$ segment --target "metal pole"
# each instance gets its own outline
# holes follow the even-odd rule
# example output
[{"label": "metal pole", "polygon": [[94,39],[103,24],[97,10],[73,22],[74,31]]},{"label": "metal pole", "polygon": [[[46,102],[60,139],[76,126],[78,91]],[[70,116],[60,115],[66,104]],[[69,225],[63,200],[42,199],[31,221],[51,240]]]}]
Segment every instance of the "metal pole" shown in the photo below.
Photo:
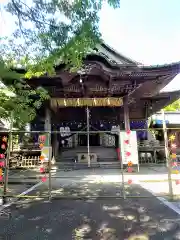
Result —
[{"label": "metal pole", "polygon": [[8,180],[9,166],[9,162],[12,144],[12,137],[13,121],[13,113],[11,113],[10,127],[9,136],[8,143],[7,154],[5,160],[5,165],[4,178],[4,182],[3,197],[3,204],[6,204],[7,202],[7,197],[6,197],[8,186]]},{"label": "metal pole", "polygon": [[89,138],[89,133],[90,129],[89,120],[89,109],[87,106],[86,111],[87,115],[86,113],[87,119],[87,145],[88,159],[88,167],[90,167],[90,153]]},{"label": "metal pole", "polygon": [[162,116],[163,126],[164,140],[165,144],[165,148],[166,164],[168,172],[168,177],[169,193],[170,199],[173,199],[173,188],[172,184],[171,171],[170,158],[169,154],[168,141],[167,131],[165,117],[164,110],[161,110]]},{"label": "metal pole", "polygon": [[49,201],[51,201],[52,195],[51,197],[52,189],[52,183],[51,168],[51,159],[52,155],[51,146],[51,117],[49,108],[47,106],[46,111],[45,127],[45,131],[48,131],[48,146],[49,150],[48,157],[48,163],[49,179],[48,185],[49,195]]}]

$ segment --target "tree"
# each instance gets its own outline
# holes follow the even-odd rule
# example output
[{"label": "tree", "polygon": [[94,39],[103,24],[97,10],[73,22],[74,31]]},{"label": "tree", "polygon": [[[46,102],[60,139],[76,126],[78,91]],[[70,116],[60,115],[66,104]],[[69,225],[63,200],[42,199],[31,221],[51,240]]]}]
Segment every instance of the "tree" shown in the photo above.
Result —
[{"label": "tree", "polygon": [[9,121],[13,121],[14,128],[15,127],[20,128],[24,127],[24,125],[34,119],[34,118],[36,114],[36,110],[41,107],[42,103],[49,97],[47,93],[43,88],[39,88],[34,90],[30,88],[26,82],[21,79],[21,75],[16,72],[9,69],[5,66],[4,62],[0,61],[0,79],[6,84],[6,88],[2,87],[0,90],[0,114],[1,118],[3,118]]},{"label": "tree", "polygon": [[[10,39],[8,47],[12,45],[11,54],[13,51],[13,59],[19,64],[25,65],[28,70],[26,77],[30,77],[34,74],[39,75],[46,73],[54,74],[54,64],[60,61],[66,64],[67,67],[74,71],[81,67],[83,58],[84,58],[89,50],[95,47],[96,43],[100,40],[100,34],[98,26],[99,20],[98,14],[102,7],[104,0],[74,0],[70,1],[64,0],[32,0],[31,4],[27,4],[25,1],[19,0],[11,0],[6,6],[6,10],[12,14],[16,19],[17,28],[14,33],[14,39]],[[119,7],[120,0],[106,0],[110,5],[115,8]],[[5,47],[2,49],[8,52]],[[21,39],[21,43],[19,45],[19,39]]]},{"label": "tree", "polygon": [[[48,97],[48,93],[43,88],[31,89],[28,85],[28,81],[23,79],[45,74],[54,74],[54,66],[60,62],[65,63],[67,68],[74,72],[82,66],[83,59],[86,55],[100,40],[100,34],[98,26],[99,20],[98,14],[102,7],[103,0],[74,0],[70,1],[64,0],[34,0],[26,2],[22,0],[11,0],[5,5],[4,9],[10,13],[16,20],[16,28],[12,36],[8,38],[1,38],[0,51],[0,78],[2,81],[14,95],[8,96],[4,92],[4,88],[0,94],[0,116],[9,119],[12,112],[16,126],[20,127],[34,118],[37,110]],[[107,0],[108,4],[115,8],[119,7],[120,0]],[[26,70],[23,75],[11,70],[20,66]]]},{"label": "tree", "polygon": [[[33,89],[28,86],[28,81],[23,79],[45,74],[55,74],[54,70],[54,66],[61,62],[65,63],[67,68],[74,72],[81,67],[84,58],[90,49],[94,48],[96,44],[100,41],[100,34],[98,26],[99,20],[98,14],[102,7],[103,0],[74,0],[70,1],[64,0],[34,0],[26,2],[22,0],[10,0],[5,6],[5,10],[12,14],[16,21],[16,28],[12,36],[8,38],[1,38],[0,51],[0,78],[3,82],[14,95],[8,96],[1,90],[0,101],[1,106],[0,111],[0,116],[8,119],[13,111],[16,126],[21,126],[33,119],[35,117],[36,111],[48,97],[48,93],[43,88]],[[114,8],[118,8],[121,0],[107,0],[107,3]],[[26,69],[24,74],[19,74],[11,69],[19,67]]]},{"label": "tree", "polygon": [[180,99],[177,100],[163,109],[166,111],[180,111]]}]

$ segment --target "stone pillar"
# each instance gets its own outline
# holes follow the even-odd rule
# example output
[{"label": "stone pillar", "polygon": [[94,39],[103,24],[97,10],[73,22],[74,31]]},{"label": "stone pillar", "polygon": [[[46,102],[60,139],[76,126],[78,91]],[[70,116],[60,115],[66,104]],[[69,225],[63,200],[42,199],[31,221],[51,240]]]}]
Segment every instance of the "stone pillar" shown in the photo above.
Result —
[{"label": "stone pillar", "polygon": [[125,96],[123,100],[124,108],[124,116],[125,130],[130,130],[130,126],[129,113],[128,98],[128,96]]}]

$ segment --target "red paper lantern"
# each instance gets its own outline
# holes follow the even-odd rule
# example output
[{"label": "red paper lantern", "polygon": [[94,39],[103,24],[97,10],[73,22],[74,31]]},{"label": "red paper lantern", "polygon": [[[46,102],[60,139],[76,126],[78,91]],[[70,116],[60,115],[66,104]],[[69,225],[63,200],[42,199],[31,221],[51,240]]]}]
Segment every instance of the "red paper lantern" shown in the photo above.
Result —
[{"label": "red paper lantern", "polygon": [[3,181],[3,176],[1,174],[0,179],[0,181]]},{"label": "red paper lantern", "polygon": [[129,140],[127,140],[123,141],[127,144],[129,144]]},{"label": "red paper lantern", "polygon": [[180,184],[180,180],[178,179],[175,181],[176,185],[179,185]]},{"label": "red paper lantern", "polygon": [[132,173],[133,171],[134,170],[130,167],[128,167],[127,171],[129,172],[127,173]]},{"label": "red paper lantern", "polygon": [[128,184],[132,184],[132,180],[130,178],[128,181]]},{"label": "red paper lantern", "polygon": [[130,152],[126,152],[126,156],[128,157],[132,154]]}]

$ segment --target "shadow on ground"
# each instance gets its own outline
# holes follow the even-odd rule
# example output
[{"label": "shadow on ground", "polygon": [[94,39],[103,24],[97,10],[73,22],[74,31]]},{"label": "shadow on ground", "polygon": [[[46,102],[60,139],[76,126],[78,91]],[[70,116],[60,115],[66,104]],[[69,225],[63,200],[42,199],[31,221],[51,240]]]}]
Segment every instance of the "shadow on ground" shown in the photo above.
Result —
[{"label": "shadow on ground", "polygon": [[[0,218],[0,239],[26,240],[37,239],[43,240],[47,239],[58,240],[80,240],[84,239],[101,240],[131,240],[135,239],[144,240],[150,239],[155,240],[163,240],[180,239],[180,220],[177,214],[166,207],[150,194],[139,186],[134,184],[125,187],[126,195],[136,194],[137,198],[132,198],[124,200],[112,198],[112,196],[122,196],[122,187],[120,183],[81,183],[75,182],[67,183],[62,186],[57,181],[53,183],[53,190],[52,192],[54,196],[68,196],[67,199],[58,199],[54,200],[50,203],[44,199],[37,199],[33,201],[29,199],[22,200],[10,208],[12,215],[11,220]],[[43,194],[47,196],[47,186],[44,186],[38,189],[31,194]],[[86,196],[90,195],[89,199],[81,200],[74,200],[79,196]],[[147,198],[141,198],[142,193],[149,197]]]}]

